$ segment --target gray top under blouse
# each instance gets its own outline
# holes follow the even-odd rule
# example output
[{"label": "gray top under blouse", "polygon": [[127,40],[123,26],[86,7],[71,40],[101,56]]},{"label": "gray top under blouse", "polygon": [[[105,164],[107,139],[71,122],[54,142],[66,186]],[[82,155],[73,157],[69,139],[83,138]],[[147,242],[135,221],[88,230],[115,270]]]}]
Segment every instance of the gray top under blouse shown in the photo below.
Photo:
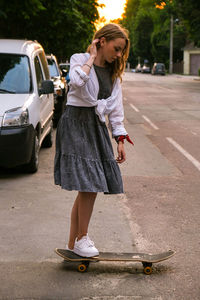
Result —
[{"label": "gray top under blouse", "polygon": [[105,67],[101,67],[96,65],[94,65],[94,67],[98,80],[99,84],[99,88],[98,99],[105,99],[111,96],[113,84],[112,85],[112,80],[109,68]]}]

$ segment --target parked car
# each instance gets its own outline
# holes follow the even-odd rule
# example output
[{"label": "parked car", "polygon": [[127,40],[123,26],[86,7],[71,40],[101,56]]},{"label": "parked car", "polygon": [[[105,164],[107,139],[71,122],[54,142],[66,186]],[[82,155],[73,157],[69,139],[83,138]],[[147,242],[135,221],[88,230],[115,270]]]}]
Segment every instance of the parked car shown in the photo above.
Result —
[{"label": "parked car", "polygon": [[22,40],[17,40],[1,39],[0,42],[0,167],[13,167],[23,165],[26,171],[31,172],[36,172],[38,167],[39,150],[42,144],[47,147],[52,147],[52,132],[53,128],[52,124],[53,110],[53,94],[54,90],[52,80],[51,82],[46,58],[42,46],[37,42]]},{"label": "parked car", "polygon": [[162,63],[154,63],[152,70],[152,75],[160,74],[161,75],[165,75],[166,73],[165,65]]},{"label": "parked car", "polygon": [[68,84],[70,81],[69,75],[70,63],[60,63],[59,66],[61,70],[63,75],[65,78]]},{"label": "parked car", "polygon": [[151,73],[151,71],[150,67],[146,62],[141,69],[141,73]]},{"label": "parked car", "polygon": [[141,72],[142,68],[141,64],[140,63],[136,66],[135,71],[136,73]]},{"label": "parked car", "polygon": [[67,97],[68,86],[66,80],[61,71],[58,65],[56,57],[52,54],[46,56],[47,58],[50,74],[52,80],[54,85],[54,108],[53,123],[54,127],[57,127],[58,122],[63,112],[66,105]]}]

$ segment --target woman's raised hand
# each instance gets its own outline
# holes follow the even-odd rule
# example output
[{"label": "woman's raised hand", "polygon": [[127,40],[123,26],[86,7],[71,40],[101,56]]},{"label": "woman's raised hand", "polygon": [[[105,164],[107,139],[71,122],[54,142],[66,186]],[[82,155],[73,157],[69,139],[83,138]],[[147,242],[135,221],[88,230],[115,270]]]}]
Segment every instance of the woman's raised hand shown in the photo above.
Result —
[{"label": "woman's raised hand", "polygon": [[99,39],[97,39],[93,40],[93,41],[90,48],[90,55],[94,57],[98,56],[97,55],[97,44],[99,41]]},{"label": "woman's raised hand", "polygon": [[97,44],[99,41],[99,39],[94,39],[92,43],[89,50],[90,52],[90,56],[87,62],[82,66],[82,69],[88,76],[89,74],[95,59],[97,55]]}]

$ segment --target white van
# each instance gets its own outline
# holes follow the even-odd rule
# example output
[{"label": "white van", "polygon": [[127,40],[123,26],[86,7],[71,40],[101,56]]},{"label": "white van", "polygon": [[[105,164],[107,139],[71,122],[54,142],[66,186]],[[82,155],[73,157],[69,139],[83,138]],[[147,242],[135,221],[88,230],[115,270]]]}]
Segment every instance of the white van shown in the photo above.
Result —
[{"label": "white van", "polygon": [[0,167],[14,167],[20,165],[24,165],[26,171],[31,172],[36,172],[38,168],[38,158],[39,150],[42,144],[47,147],[52,147],[52,131],[53,129],[52,122],[54,102],[53,97],[54,88],[53,83],[50,79],[49,71],[45,54],[41,45],[37,42],[22,40],[18,40],[0,39]]}]

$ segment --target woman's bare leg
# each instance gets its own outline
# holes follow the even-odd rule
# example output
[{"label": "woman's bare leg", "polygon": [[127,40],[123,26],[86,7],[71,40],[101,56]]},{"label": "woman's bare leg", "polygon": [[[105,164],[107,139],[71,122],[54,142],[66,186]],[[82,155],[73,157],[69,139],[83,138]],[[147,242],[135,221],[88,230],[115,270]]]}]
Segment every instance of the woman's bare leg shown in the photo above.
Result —
[{"label": "woman's bare leg", "polygon": [[70,234],[68,246],[70,250],[74,248],[75,239],[78,238],[78,240],[82,238],[83,236],[87,234],[88,230],[88,228],[92,213],[94,204],[97,194],[98,193],[83,192],[79,192],[72,209],[71,217],[71,221]]},{"label": "woman's bare leg", "polygon": [[78,240],[80,239],[87,234],[89,224],[93,210],[94,203],[97,195],[97,193],[81,192],[79,192],[80,198],[79,196],[78,215],[78,236]]},{"label": "woman's bare leg", "polygon": [[75,240],[78,235],[78,202],[79,194],[78,194],[76,199],[72,208],[71,215],[71,220],[70,233],[69,237],[68,248],[72,250],[74,247]]}]

